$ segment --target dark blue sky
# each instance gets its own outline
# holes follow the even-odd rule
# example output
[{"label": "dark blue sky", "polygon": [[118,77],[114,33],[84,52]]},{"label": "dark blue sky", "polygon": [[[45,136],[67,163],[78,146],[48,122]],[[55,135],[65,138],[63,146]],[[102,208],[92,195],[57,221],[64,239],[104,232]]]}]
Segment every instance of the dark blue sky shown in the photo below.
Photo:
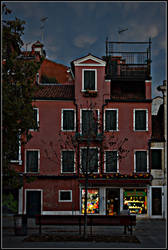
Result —
[{"label": "dark blue sky", "polygon": [[[22,38],[25,44],[31,42],[32,43],[38,40],[42,41],[42,30],[44,31],[44,38],[43,40],[48,58],[56,62],[69,66],[71,61],[75,59],[91,53],[96,56],[101,57],[105,54],[105,42],[107,35],[110,41],[118,41],[118,30],[121,28],[127,28],[129,29],[120,35],[120,41],[148,41],[150,36],[152,40],[152,79],[153,83],[152,92],[152,96],[154,97],[162,94],[156,90],[156,86],[162,84],[162,81],[166,79],[166,49],[167,45],[166,34],[167,25],[166,15],[167,5],[166,1],[157,1],[153,2],[143,1],[130,2],[124,1],[97,1],[85,1],[42,1],[44,2],[37,1],[33,2],[23,1],[12,2],[14,1],[4,1],[11,10],[13,14],[12,17],[16,16],[21,19],[26,21],[24,34]],[[41,18],[46,17],[49,17],[44,23],[44,29],[40,29],[42,25]],[[25,50],[26,45],[22,46]]]}]

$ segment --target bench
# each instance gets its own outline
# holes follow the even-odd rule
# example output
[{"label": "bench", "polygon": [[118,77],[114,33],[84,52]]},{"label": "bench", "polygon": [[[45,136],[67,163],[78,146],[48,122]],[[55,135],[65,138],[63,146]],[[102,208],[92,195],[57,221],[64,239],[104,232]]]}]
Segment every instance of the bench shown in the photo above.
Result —
[{"label": "bench", "polygon": [[[91,236],[92,234],[92,227],[95,226],[124,226],[124,234],[126,234],[127,233],[127,229],[129,229],[131,236],[132,234],[132,226],[136,226],[136,216],[134,215],[118,215],[114,216],[106,215],[88,215],[87,218],[87,225],[91,227]],[[42,230],[42,225],[62,225],[60,226],[67,225],[75,225],[79,226],[79,232],[81,235],[81,228],[82,224],[84,227],[84,215],[36,215],[35,217],[36,225],[39,225],[39,234],[41,234]]]}]

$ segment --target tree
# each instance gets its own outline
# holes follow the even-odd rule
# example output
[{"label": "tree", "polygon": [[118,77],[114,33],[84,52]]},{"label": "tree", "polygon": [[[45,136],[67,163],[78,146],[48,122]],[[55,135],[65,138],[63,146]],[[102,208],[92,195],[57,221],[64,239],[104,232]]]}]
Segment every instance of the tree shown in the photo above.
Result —
[{"label": "tree", "polygon": [[2,98],[2,143],[3,149],[2,153],[3,173],[3,186],[6,186],[11,189],[20,187],[21,184],[20,179],[17,173],[11,164],[11,160],[15,159],[18,149],[19,143],[23,144],[27,142],[31,137],[29,130],[31,128],[35,128],[36,124],[34,117],[32,102],[36,88],[34,83],[36,74],[40,66],[42,61],[28,60],[22,59],[21,52],[21,48],[23,44],[22,38],[21,38],[24,33],[24,27],[25,21],[20,20],[16,16],[14,20],[8,19],[8,15],[10,15],[12,11],[8,9],[4,3],[2,9],[3,14],[2,27]]},{"label": "tree", "polygon": [[[96,111],[97,104],[87,103],[87,106],[85,106],[85,113],[83,113],[82,118],[84,117],[84,121],[82,121],[80,134],[78,130],[76,133],[72,134],[67,133],[67,134],[64,138],[61,131],[59,132],[58,139],[55,145],[51,140],[48,145],[42,138],[42,143],[45,144],[45,154],[46,158],[54,162],[58,165],[60,165],[59,150],[63,150],[67,149],[70,150],[74,150],[77,154],[77,161],[78,179],[83,178],[84,180],[84,238],[87,238],[87,213],[88,189],[90,180],[92,180],[95,173],[99,174],[103,173],[103,168],[104,164],[108,162],[108,166],[113,165],[114,161],[125,158],[129,152],[124,146],[125,142],[129,139],[126,138],[120,139],[115,136],[114,133],[110,133],[110,135],[106,135],[103,131],[103,127],[101,118],[103,113],[98,114],[97,109]],[[104,154],[108,148],[117,150],[117,154],[109,154],[105,159]],[[67,155],[67,157],[64,162],[68,166],[71,162],[70,156]],[[100,157],[98,157],[98,152],[99,154]],[[60,149],[58,148],[60,144]],[[78,108],[82,108],[82,106]]]}]

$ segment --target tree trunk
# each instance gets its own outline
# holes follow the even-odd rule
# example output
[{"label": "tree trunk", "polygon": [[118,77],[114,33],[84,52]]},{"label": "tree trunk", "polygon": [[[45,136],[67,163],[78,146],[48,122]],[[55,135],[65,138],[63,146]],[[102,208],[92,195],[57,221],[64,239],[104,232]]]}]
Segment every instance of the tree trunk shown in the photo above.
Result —
[{"label": "tree trunk", "polygon": [[84,213],[84,237],[86,240],[87,236],[87,199],[88,183],[88,159],[89,161],[88,156],[89,150],[89,146],[87,146],[87,152],[86,163],[86,167],[85,182],[85,198]]}]

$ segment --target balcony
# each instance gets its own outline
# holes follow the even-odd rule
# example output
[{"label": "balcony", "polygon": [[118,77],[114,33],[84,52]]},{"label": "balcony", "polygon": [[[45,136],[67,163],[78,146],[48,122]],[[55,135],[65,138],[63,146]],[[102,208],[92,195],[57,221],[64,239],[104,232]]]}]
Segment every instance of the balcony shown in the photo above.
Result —
[{"label": "balcony", "polygon": [[85,134],[77,133],[75,135],[76,140],[81,143],[84,142],[102,142],[103,138],[103,135],[101,133],[97,134],[99,133],[90,134],[92,133]]},{"label": "balcony", "polygon": [[107,61],[106,62],[106,79],[117,80],[136,80],[136,79],[140,81],[144,80],[151,79],[151,45],[151,41],[149,38],[149,42],[110,42],[106,39],[106,56],[102,58]]}]

